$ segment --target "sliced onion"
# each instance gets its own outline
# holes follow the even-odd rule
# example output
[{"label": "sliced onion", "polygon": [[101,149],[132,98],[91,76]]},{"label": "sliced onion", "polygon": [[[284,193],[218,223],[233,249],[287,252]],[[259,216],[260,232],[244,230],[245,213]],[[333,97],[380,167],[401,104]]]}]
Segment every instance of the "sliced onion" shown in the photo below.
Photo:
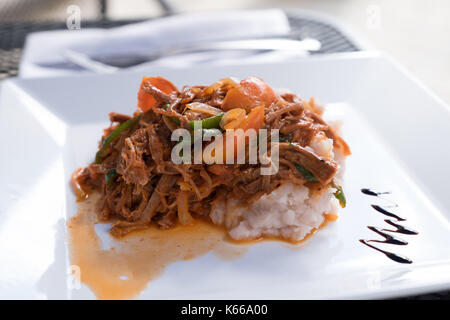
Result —
[{"label": "sliced onion", "polygon": [[187,108],[193,111],[202,113],[213,116],[218,114],[222,112],[222,110],[211,106],[207,104],[198,102],[192,102],[194,103],[187,104]]},{"label": "sliced onion", "polygon": [[237,86],[239,83],[239,79],[233,78],[234,77],[230,77],[228,78],[224,78],[216,82],[204,89],[201,95],[203,96],[207,95],[211,95],[214,91],[223,86],[227,85],[231,87],[231,88]]},{"label": "sliced onion", "polygon": [[246,113],[245,109],[239,108],[235,108],[226,112],[223,116],[220,122],[220,127],[225,130],[228,129],[233,129],[238,128],[240,124],[244,121],[246,117]]}]

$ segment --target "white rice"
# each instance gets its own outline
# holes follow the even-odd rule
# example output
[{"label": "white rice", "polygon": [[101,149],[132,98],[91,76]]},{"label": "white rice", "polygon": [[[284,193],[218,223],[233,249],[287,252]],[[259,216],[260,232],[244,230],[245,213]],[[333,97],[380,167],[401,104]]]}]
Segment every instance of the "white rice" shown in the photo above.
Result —
[{"label": "white rice", "polygon": [[327,160],[332,159],[334,158],[333,147],[333,140],[329,138],[327,138],[325,134],[322,132],[317,133],[312,139],[310,148],[312,149],[315,154],[322,158]]},{"label": "white rice", "polygon": [[[225,225],[231,237],[236,240],[253,239],[265,236],[273,236],[292,241],[299,241],[303,239],[310,233],[321,226],[325,219],[324,214],[329,213],[337,213],[338,203],[333,194],[337,190],[333,188],[323,189],[312,194],[307,186],[290,183],[285,183],[267,195],[263,196],[249,206],[242,206],[235,199],[219,200],[214,203],[210,214],[212,221],[218,225]],[[312,140],[311,149],[322,158],[333,159],[333,140],[318,135]]]},{"label": "white rice", "polygon": [[225,224],[231,237],[236,240],[253,239],[263,236],[274,236],[293,241],[299,241],[315,229],[319,228],[324,221],[324,213],[336,212],[337,202],[333,195],[334,189],[330,188],[322,192],[310,197],[308,187],[297,185],[290,183],[285,183],[273,191],[271,194],[265,195],[248,207],[244,207],[237,205],[235,201],[219,202],[214,205],[210,217],[215,224],[221,225]]}]

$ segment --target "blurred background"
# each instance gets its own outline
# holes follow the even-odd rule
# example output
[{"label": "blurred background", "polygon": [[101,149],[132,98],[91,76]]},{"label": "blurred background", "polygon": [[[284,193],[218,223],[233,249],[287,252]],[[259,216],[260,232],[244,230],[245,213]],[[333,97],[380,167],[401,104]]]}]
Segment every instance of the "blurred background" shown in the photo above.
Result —
[{"label": "blurred background", "polygon": [[76,5],[81,8],[81,28],[96,26],[95,21],[104,21],[103,26],[109,26],[105,21],[117,21],[127,22],[177,13],[199,11],[213,11],[233,9],[249,9],[279,7],[287,11],[302,10],[309,10],[330,16],[345,26],[347,30],[365,44],[365,48],[381,50],[391,55],[426,84],[446,102],[450,102],[450,1],[446,0],[306,0],[229,0],[225,1],[195,0],[186,1],[178,0],[133,0],[129,1],[117,0],[4,0],[0,1],[0,65],[0,78],[12,75],[16,72],[8,66],[12,63],[18,64],[25,32],[62,28],[54,22],[64,22],[68,17],[67,6]]}]

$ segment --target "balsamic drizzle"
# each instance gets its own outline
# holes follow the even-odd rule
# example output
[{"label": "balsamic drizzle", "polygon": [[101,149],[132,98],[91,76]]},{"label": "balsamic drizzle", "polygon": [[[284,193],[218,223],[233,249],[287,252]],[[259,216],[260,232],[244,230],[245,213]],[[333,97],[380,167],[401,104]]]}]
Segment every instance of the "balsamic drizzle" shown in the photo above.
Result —
[{"label": "balsamic drizzle", "polygon": [[389,191],[381,192],[377,192],[367,188],[363,188],[362,190],[361,188],[361,192],[366,195],[377,197],[391,203],[391,205],[385,205],[384,208],[395,208],[399,206],[390,199],[382,196],[385,195],[389,195],[392,193]]},{"label": "balsamic drizzle", "polygon": [[401,263],[411,264],[413,261],[406,257],[390,252],[383,250],[380,249],[370,244],[365,240],[360,239],[359,241],[367,246],[372,248],[384,254],[389,258],[394,261]]},{"label": "balsamic drizzle", "polygon": [[380,229],[376,227],[372,226],[368,226],[368,230],[369,229],[382,236],[386,240],[368,240],[368,242],[374,242],[391,244],[398,245],[406,245],[409,243],[399,238],[397,238],[384,232]]},{"label": "balsamic drizzle", "polygon": [[[383,250],[372,245],[370,242],[382,243],[396,245],[406,245],[409,243],[404,240],[393,236],[385,232],[398,233],[408,235],[417,235],[418,232],[396,223],[389,219],[383,220],[388,224],[395,228],[395,230],[386,229],[382,229],[372,226],[367,226],[370,230],[378,234],[384,238],[384,240],[358,240],[365,245],[386,255],[390,259],[396,262],[401,263],[411,264],[413,262],[409,258],[399,255],[395,253]],[[386,207],[390,208],[399,206],[396,204],[389,206],[381,207],[381,206],[372,204],[371,207],[378,212],[395,219],[398,221],[406,221],[406,219],[402,218],[395,214],[385,209]],[[380,195],[391,194],[389,191],[385,192],[377,192],[366,188],[360,189],[363,194],[371,196],[379,197]]]},{"label": "balsamic drizzle", "polygon": [[371,207],[377,211],[387,216],[397,219],[397,221],[406,221],[406,219],[404,219],[389,211],[377,205],[373,205],[372,203]]},{"label": "balsamic drizzle", "polygon": [[401,225],[397,224],[392,221],[388,219],[385,219],[384,221],[394,227],[398,229],[394,230],[384,229],[382,230],[384,231],[399,233],[409,235],[415,235],[419,234],[418,232]]},{"label": "balsamic drizzle", "polygon": [[361,188],[361,192],[364,194],[372,196],[376,196],[376,197],[380,195],[386,194],[390,194],[391,192],[388,191],[384,192],[376,192],[372,190],[367,188],[363,188],[362,190]]}]

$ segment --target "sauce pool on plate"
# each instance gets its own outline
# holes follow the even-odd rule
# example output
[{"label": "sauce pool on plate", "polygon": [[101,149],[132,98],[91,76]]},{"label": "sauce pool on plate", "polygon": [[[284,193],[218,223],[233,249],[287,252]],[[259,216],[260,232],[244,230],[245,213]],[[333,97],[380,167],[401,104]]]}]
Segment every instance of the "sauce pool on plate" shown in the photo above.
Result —
[{"label": "sauce pool on plate", "polygon": [[[104,248],[101,240],[95,230],[95,225],[99,222],[95,213],[95,205],[99,197],[98,193],[93,193],[85,200],[78,203],[78,213],[70,219],[68,223],[71,264],[79,267],[81,282],[87,285],[99,299],[127,299],[135,297],[146,288],[149,282],[162,274],[167,266],[175,262],[197,258],[211,252],[218,258],[225,261],[230,261],[236,259],[245,254],[249,245],[259,242],[261,240],[243,241],[231,241],[225,229],[204,221],[198,220],[191,226],[178,226],[172,229],[162,230],[155,228],[150,228],[134,232],[118,240],[114,240],[114,245],[109,248]],[[328,222],[336,220],[337,216],[333,214],[327,214],[321,228],[325,226]],[[298,244],[303,242],[318,230],[315,230],[302,241],[290,244]],[[278,240],[276,239],[262,239],[266,240]]]},{"label": "sauce pool on plate", "polygon": [[71,218],[68,223],[70,242],[71,264],[80,267],[81,281],[90,287],[98,299],[126,299],[135,297],[144,289],[150,281],[162,274],[167,266],[177,261],[193,259],[212,251],[219,258],[223,260],[233,260],[246,252],[247,248],[243,246],[233,246],[225,241],[226,235],[222,229],[206,222],[198,221],[192,226],[180,226],[167,230],[161,230],[154,228],[134,232],[119,240],[115,241],[111,248],[104,249],[101,241],[94,228],[98,221],[94,210],[98,195],[93,194],[86,200],[78,203],[79,209],[77,215]]}]

